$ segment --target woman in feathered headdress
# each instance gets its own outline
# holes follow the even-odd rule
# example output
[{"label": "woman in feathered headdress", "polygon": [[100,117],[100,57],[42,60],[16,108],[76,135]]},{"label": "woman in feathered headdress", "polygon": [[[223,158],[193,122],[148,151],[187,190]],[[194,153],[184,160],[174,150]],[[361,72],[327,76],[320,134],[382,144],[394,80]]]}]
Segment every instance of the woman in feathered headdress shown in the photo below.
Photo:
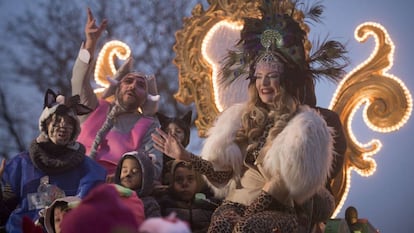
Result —
[{"label": "woman in feathered headdress", "polygon": [[[188,152],[176,142],[175,138],[160,131],[158,135],[153,135],[156,147],[164,153],[178,159],[190,161],[196,169],[200,171],[215,190],[216,195],[220,195],[226,199],[212,216],[209,232],[296,232],[310,228],[301,224],[303,215],[297,208],[316,196],[318,201],[324,204],[318,211],[317,220],[326,219],[332,214],[335,205],[332,195],[326,190],[325,185],[330,173],[334,152],[334,133],[320,114],[306,104],[315,96],[312,89],[313,80],[321,75],[336,80],[340,79],[346,64],[345,49],[339,42],[329,41],[323,42],[313,55],[309,55],[310,44],[307,38],[308,29],[303,18],[318,19],[323,10],[321,5],[312,6],[304,13],[296,9],[297,4],[286,0],[262,0],[260,4],[261,18],[245,18],[237,51],[230,51],[224,62],[223,75],[225,82],[230,83],[244,74],[249,78],[248,102],[228,107],[218,118],[214,126],[210,129],[200,157]],[[307,222],[311,222],[311,216],[305,214]]]}]

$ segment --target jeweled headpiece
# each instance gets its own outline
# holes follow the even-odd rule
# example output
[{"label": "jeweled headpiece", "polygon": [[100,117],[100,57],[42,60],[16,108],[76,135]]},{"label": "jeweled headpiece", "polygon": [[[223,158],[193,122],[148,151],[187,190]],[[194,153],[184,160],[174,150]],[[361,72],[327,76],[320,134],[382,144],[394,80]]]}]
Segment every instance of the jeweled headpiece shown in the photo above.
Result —
[{"label": "jeweled headpiece", "polygon": [[[301,75],[295,75],[287,76],[283,85],[289,86],[291,94],[295,95],[297,89],[306,84],[305,79],[316,79],[322,76],[334,81],[338,81],[343,77],[344,69],[348,63],[345,47],[339,42],[331,40],[326,40],[320,44],[316,44],[317,49],[313,49],[312,56],[310,53],[312,46],[307,37],[309,29],[305,19],[310,19],[316,22],[320,22],[320,16],[323,11],[323,6],[317,2],[311,6],[306,6],[306,0],[299,4],[299,1],[281,0],[259,0],[259,9],[261,14],[259,18],[244,18],[244,26],[240,35],[240,39],[236,46],[237,50],[231,50],[225,58],[222,71],[223,79],[223,83],[228,84],[245,74],[252,80],[257,62],[263,58],[270,59],[275,55],[284,62],[286,66],[298,71]],[[297,6],[303,6],[304,9],[298,9]]]}]

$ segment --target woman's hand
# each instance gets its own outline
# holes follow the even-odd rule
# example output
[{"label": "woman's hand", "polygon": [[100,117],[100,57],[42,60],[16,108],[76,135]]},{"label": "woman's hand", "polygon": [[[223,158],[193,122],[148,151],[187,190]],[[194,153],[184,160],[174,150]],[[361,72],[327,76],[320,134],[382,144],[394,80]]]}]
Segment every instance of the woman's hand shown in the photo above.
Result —
[{"label": "woman's hand", "polygon": [[85,45],[85,49],[91,50],[93,50],[89,52],[93,52],[94,48],[95,48],[96,44],[102,33],[106,28],[107,24],[107,20],[105,18],[98,27],[96,24],[96,20],[94,17],[90,8],[87,8],[87,21],[85,27],[85,34],[86,38]]},{"label": "woman's hand", "polygon": [[166,155],[172,158],[180,160],[184,160],[186,161],[190,160],[190,153],[187,151],[185,149],[178,140],[178,139],[171,134],[167,134],[160,129],[158,127],[156,130],[158,134],[153,133],[151,136],[154,143],[154,147]]}]

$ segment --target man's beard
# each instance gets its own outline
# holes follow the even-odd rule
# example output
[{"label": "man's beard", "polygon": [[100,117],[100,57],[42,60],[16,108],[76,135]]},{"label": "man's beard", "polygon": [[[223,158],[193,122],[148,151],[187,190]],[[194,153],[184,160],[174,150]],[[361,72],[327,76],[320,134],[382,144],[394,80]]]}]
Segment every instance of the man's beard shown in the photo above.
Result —
[{"label": "man's beard", "polygon": [[125,111],[129,112],[133,112],[137,110],[139,106],[138,105],[138,101],[130,102],[124,102],[122,98],[120,98],[118,99],[118,103]]},{"label": "man's beard", "polygon": [[125,110],[127,112],[133,112],[137,111],[137,110],[139,106],[139,102],[136,95],[134,101],[125,101],[124,102],[123,97],[128,94],[124,93],[120,93],[119,89],[116,94],[117,100],[117,104],[121,106],[121,108]]}]

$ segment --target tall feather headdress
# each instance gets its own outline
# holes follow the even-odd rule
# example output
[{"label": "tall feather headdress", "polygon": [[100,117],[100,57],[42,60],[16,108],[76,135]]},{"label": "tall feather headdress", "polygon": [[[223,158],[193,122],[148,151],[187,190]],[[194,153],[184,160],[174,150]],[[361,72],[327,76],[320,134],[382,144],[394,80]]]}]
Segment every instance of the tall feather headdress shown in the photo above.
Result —
[{"label": "tall feather headdress", "polygon": [[240,34],[240,39],[236,46],[236,50],[230,50],[223,61],[223,68],[221,72],[223,84],[228,85],[238,78],[247,76],[250,80],[254,80],[253,76],[256,63],[267,53],[272,53],[281,58],[293,69],[295,69],[303,75],[288,76],[285,83],[289,83],[291,94],[296,95],[297,89],[303,87],[308,81],[304,79],[314,80],[323,77],[327,78],[332,81],[339,81],[345,73],[344,69],[348,64],[347,52],[343,44],[337,41],[325,39],[321,42],[316,43],[313,50],[312,45],[308,39],[309,27],[307,23],[314,22],[320,23],[320,18],[324,8],[320,1],[308,6],[305,0],[301,4],[300,1],[280,0],[259,0],[260,18],[244,18],[244,26]]}]

